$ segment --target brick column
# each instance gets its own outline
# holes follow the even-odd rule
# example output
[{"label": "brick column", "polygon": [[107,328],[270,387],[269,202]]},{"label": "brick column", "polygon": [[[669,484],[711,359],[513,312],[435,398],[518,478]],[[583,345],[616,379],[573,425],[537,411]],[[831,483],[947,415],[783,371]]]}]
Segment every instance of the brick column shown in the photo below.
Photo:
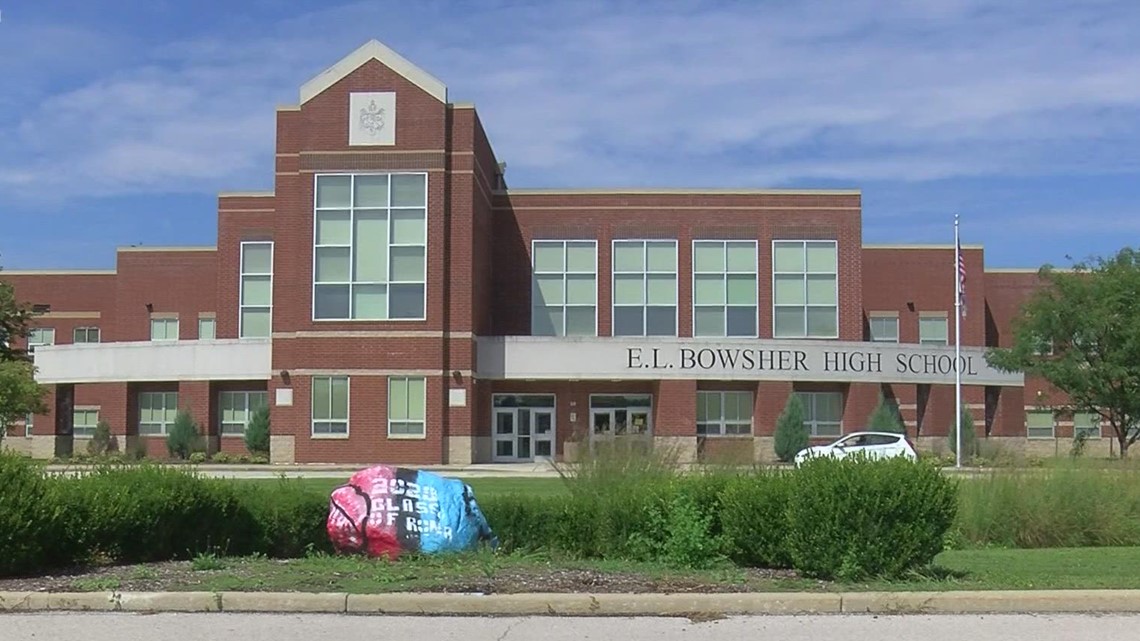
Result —
[{"label": "brick column", "polygon": [[759,382],[753,413],[754,455],[756,462],[767,462],[775,460],[774,441],[774,433],[779,416],[782,412],[790,395],[793,391],[793,384],[789,382]]},{"label": "brick column", "polygon": [[876,383],[851,383],[845,393],[845,401],[843,417],[843,432],[847,433],[869,429],[868,420],[878,403],[880,389],[880,385]]},{"label": "brick column", "polygon": [[693,380],[662,380],[657,382],[654,398],[653,424],[654,442],[659,446],[674,448],[681,462],[685,463],[697,461],[696,412],[696,402],[697,382]]},{"label": "brick column", "polygon": [[199,429],[208,455],[216,452],[219,446],[216,422],[212,412],[211,386],[208,381],[181,381],[178,385],[178,409],[190,412]]}]

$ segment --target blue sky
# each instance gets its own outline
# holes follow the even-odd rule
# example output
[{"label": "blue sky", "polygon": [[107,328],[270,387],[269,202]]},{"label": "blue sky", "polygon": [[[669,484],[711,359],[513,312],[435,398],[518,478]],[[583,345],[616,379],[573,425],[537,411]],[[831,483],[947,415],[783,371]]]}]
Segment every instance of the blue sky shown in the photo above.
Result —
[{"label": "blue sky", "polygon": [[271,189],[275,105],[296,103],[298,86],[372,37],[384,42],[448,84],[451,100],[476,103],[512,187],[857,187],[863,189],[865,241],[878,243],[951,243],[953,213],[961,213],[963,243],[985,243],[990,267],[1031,267],[1115,251],[1140,235],[1140,5],[1130,1],[976,0],[751,0],[739,2],[637,2],[400,0],[351,3],[309,0],[176,1],[0,0],[0,265],[7,269],[110,268],[116,246],[214,244],[217,191]]}]

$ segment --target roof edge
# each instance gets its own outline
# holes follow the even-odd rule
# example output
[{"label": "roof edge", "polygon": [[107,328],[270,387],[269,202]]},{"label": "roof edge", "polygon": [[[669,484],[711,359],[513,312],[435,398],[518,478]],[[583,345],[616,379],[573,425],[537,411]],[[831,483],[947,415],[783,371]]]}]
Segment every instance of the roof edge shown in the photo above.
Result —
[{"label": "roof edge", "polygon": [[[899,250],[953,250],[956,246],[951,243],[910,244],[904,243],[895,244],[889,243],[875,244],[877,243],[864,243],[861,248],[866,249]],[[984,249],[984,245],[980,244],[960,244],[962,249],[980,250]]]},{"label": "roof edge", "polygon": [[860,189],[777,189],[705,188],[536,188],[512,189],[496,190],[496,195],[570,195],[574,194],[585,195],[754,195],[862,195]]},{"label": "roof edge", "polygon": [[125,246],[116,248],[116,252],[136,252],[140,253],[149,252],[201,252],[216,251],[218,247],[214,246]]},{"label": "roof edge", "polygon": [[302,105],[332,86],[369,61],[377,60],[443,103],[447,103],[447,89],[444,83],[377,40],[373,38],[302,85],[299,92],[299,105]]},{"label": "roof edge", "polygon": [[114,269],[61,269],[21,270],[15,269],[13,270],[5,269],[0,271],[0,281],[7,275],[18,276],[35,276],[58,275],[114,275],[118,271]]},{"label": "roof edge", "polygon": [[275,196],[275,192],[272,189],[267,191],[224,191],[218,192],[217,196],[220,198],[241,197],[271,197]]}]

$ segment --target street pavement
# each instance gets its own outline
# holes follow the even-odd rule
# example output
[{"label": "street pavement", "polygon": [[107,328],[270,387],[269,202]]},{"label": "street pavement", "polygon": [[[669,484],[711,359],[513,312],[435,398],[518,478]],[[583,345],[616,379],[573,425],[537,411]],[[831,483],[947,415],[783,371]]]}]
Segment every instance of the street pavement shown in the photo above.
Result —
[{"label": "street pavement", "polygon": [[921,639],[925,641],[1074,641],[1134,638],[1140,628],[1140,615],[985,615],[889,616],[853,615],[737,617],[699,622],[683,618],[471,618],[277,614],[210,613],[198,614],[52,613],[34,614],[0,614],[0,638],[9,641],[149,641],[164,639],[183,641],[213,641],[238,637],[250,641],[307,641],[348,639],[374,641],[421,639],[436,641],[564,641],[620,639],[627,641],[724,641],[769,638],[785,641],[878,641],[882,639]]}]

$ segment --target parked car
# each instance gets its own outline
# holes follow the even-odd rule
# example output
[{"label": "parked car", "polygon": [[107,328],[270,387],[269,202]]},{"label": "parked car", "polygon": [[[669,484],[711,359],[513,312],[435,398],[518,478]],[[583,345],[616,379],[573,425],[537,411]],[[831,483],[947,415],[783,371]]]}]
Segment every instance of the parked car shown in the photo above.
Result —
[{"label": "parked car", "polygon": [[797,467],[809,458],[818,457],[846,458],[861,453],[873,459],[901,456],[913,461],[917,460],[917,452],[904,434],[885,432],[871,432],[867,431],[848,434],[829,444],[810,447],[800,451],[794,458],[794,462]]}]

